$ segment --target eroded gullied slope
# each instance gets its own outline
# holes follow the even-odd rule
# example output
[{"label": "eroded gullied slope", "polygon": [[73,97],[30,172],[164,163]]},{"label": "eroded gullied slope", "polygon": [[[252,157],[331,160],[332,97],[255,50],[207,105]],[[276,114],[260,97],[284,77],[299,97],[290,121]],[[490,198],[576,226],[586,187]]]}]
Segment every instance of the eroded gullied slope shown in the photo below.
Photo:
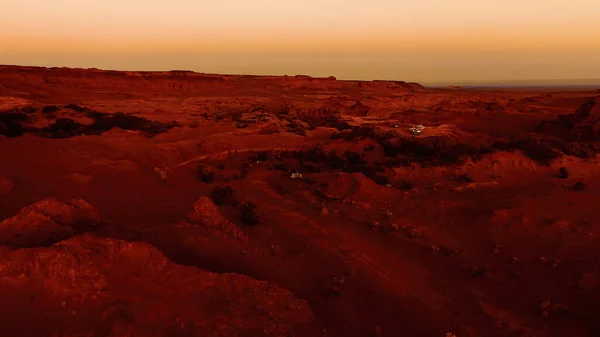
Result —
[{"label": "eroded gullied slope", "polygon": [[[177,265],[150,244],[97,237],[89,233],[70,238],[47,247],[10,249],[0,246],[0,297],[4,298],[0,313],[0,327],[3,336],[259,336],[311,335],[307,330],[313,330],[314,317],[306,302],[295,298],[291,292],[265,282],[234,274],[218,274],[191,267]],[[71,216],[73,210],[67,206],[53,209],[53,214],[44,213],[53,220]],[[20,221],[26,213],[41,214],[36,205],[25,208],[14,221]]]}]

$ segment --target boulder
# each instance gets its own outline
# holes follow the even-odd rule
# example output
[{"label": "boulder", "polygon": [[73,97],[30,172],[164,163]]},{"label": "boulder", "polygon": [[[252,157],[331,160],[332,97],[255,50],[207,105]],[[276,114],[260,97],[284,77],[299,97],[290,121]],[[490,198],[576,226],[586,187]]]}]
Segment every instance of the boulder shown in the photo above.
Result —
[{"label": "boulder", "polygon": [[[210,198],[205,196],[203,196],[198,199],[186,213],[186,219],[188,223],[195,226],[199,226],[209,231],[211,235],[220,237],[223,236],[243,241],[248,241],[247,235],[238,227],[223,217],[218,208]],[[180,224],[181,227],[187,227],[186,225]]]}]

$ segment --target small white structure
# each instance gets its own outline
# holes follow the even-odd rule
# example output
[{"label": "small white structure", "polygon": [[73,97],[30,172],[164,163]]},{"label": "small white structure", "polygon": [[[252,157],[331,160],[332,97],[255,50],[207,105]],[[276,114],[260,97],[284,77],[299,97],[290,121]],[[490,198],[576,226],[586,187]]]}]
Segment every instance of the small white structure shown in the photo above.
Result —
[{"label": "small white structure", "polygon": [[418,125],[409,129],[413,135],[420,135],[423,131],[426,128],[422,125],[420,124]]},{"label": "small white structure", "polygon": [[415,127],[412,127],[409,129],[412,134],[416,136],[417,135],[421,134],[422,132],[422,130]]},{"label": "small white structure", "polygon": [[297,172],[293,172],[292,174],[291,172],[291,179],[302,179],[303,177],[301,173]]}]

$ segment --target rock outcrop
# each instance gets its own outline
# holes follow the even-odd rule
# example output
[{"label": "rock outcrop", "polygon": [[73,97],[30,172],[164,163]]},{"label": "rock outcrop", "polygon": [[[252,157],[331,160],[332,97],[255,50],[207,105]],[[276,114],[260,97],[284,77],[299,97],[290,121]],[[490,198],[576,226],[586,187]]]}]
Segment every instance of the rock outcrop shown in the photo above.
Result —
[{"label": "rock outcrop", "polygon": [[536,131],[544,133],[570,141],[595,141],[600,139],[600,104],[597,97],[580,106],[574,114],[568,115],[561,115],[555,120],[544,120],[536,127]]},{"label": "rock outcrop", "polygon": [[[268,336],[311,335],[304,330],[313,327],[314,317],[306,302],[295,298],[292,293],[269,283],[234,274],[218,274],[173,263],[158,250],[146,243],[128,242],[85,234],[58,243],[50,247],[20,249],[11,251],[0,247],[0,295],[3,299],[3,307],[12,308],[5,313],[16,319],[3,319],[0,327],[3,336],[85,336]],[[21,295],[29,300],[18,300]],[[28,321],[36,324],[19,324]]]},{"label": "rock outcrop", "polygon": [[369,200],[373,201],[384,200],[393,194],[395,190],[388,187],[382,186],[377,184],[372,180],[368,178],[362,173],[339,173],[336,178],[329,183],[326,192],[326,196],[330,199],[355,200]]},{"label": "rock outcrop", "polygon": [[186,213],[186,219],[188,223],[201,228],[208,232],[208,236],[216,238],[216,237],[231,238],[244,242],[248,241],[247,235],[238,227],[223,217],[214,203],[209,197],[203,196],[198,199]]},{"label": "rock outcrop", "polygon": [[83,200],[75,199],[67,203],[49,197],[24,208],[15,216],[0,222],[0,245],[7,245],[17,247],[34,247],[47,246],[87,231],[102,224],[102,218],[100,212],[95,208]]}]

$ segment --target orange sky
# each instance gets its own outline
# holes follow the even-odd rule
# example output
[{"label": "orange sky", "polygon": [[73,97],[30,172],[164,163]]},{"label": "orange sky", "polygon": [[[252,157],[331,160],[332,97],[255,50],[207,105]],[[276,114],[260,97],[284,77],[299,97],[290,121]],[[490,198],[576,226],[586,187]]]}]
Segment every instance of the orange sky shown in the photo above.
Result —
[{"label": "orange sky", "polygon": [[269,0],[103,0],[0,0],[0,64],[17,64],[143,70],[189,69],[202,72],[268,74],[303,74],[351,79],[395,79],[417,81],[424,83],[534,79],[565,79],[600,78],[600,1],[594,0],[409,0],[302,0],[275,1]]}]

